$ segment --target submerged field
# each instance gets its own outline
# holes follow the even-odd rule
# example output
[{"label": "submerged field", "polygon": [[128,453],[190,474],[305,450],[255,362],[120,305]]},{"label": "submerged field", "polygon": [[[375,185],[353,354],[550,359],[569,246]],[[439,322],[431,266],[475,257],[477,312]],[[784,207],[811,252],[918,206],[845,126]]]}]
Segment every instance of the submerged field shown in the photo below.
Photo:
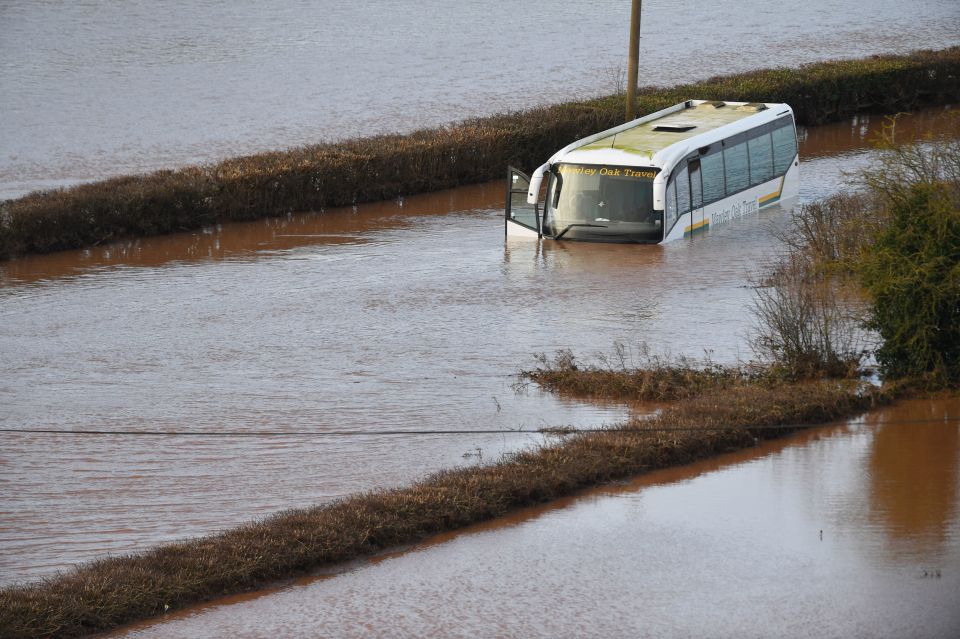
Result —
[{"label": "submerged field", "polygon": [[[378,481],[397,464],[405,467],[395,490],[369,491],[370,484],[339,483],[354,456],[331,454],[344,448],[296,438],[282,444],[227,444],[220,435],[226,422],[236,431],[259,431],[265,413],[273,419],[272,435],[294,427],[321,430],[393,425],[454,430],[464,424],[517,429],[517,409],[538,412],[550,403],[531,392],[530,402],[499,397],[501,377],[535,350],[553,351],[565,342],[588,351],[641,332],[660,344],[719,349],[720,362],[736,361],[749,291],[743,288],[745,274],[770,245],[769,224],[783,224],[783,215],[769,211],[672,247],[502,245],[502,216],[493,203],[477,211],[418,210],[412,199],[404,212],[394,205],[299,219],[286,226],[261,225],[278,245],[262,251],[263,237],[256,233],[211,256],[198,249],[253,228],[225,229],[222,236],[184,236],[184,253],[174,253],[166,241],[105,247],[90,266],[87,254],[27,259],[36,275],[5,287],[6,343],[17,367],[5,378],[16,387],[18,419],[36,425],[48,420],[74,427],[176,428],[185,421],[176,410],[191,409],[191,423],[210,430],[210,437],[187,440],[104,439],[88,444],[24,434],[19,466],[36,461],[17,498],[24,508],[59,508],[77,540],[101,552],[129,532],[97,536],[102,526],[172,526],[179,538],[188,526],[204,539],[98,563],[40,585],[4,590],[5,621],[29,634],[45,622],[83,632],[273,580],[473,521],[640,470],[691,460],[783,432],[774,426],[860,412],[877,396],[849,382],[819,382],[794,386],[717,368],[702,373],[687,367],[644,368],[600,382],[600,394],[686,400],[681,409],[665,411],[660,432],[637,430],[638,421],[610,434],[551,435],[569,443],[507,456],[501,463],[442,474],[409,487],[431,440],[361,440],[361,466],[374,469]],[[248,520],[254,504],[267,513],[292,503],[318,503],[332,484],[361,494],[217,535],[208,532]],[[838,161],[809,152],[805,165],[815,189],[840,188]],[[24,528],[30,540],[56,547],[54,561],[73,560],[61,537]],[[860,120],[831,134],[845,145],[864,136]],[[79,367],[68,375],[60,352],[68,341]],[[222,570],[202,571],[206,559],[189,553],[216,552]],[[141,406],[130,403],[147,388],[162,394]],[[131,537],[133,549],[172,537]],[[60,459],[71,475],[51,477],[47,469]],[[452,443],[442,450],[458,459],[468,443]],[[668,320],[677,315],[700,318],[679,327]],[[702,430],[713,414],[722,421],[718,430]],[[291,241],[300,224],[314,235]],[[556,321],[549,336],[542,328],[545,315]],[[500,458],[484,445],[484,465]],[[106,303],[119,311],[114,319],[101,312]],[[340,286],[326,289],[321,282],[335,276]],[[63,380],[54,387],[44,382],[48,375]],[[125,410],[105,410],[120,398]],[[581,424],[601,422],[581,413]],[[263,299],[249,299],[254,284]],[[606,391],[609,380],[625,391]],[[280,504],[255,502],[272,495]]]},{"label": "submerged field", "polygon": [[[855,415],[889,399],[889,395],[858,383],[832,380],[791,384],[730,374],[731,381],[719,389],[702,384],[678,404],[649,419],[638,420],[601,432],[557,434],[558,442],[530,451],[508,455],[493,464],[438,473],[409,487],[354,495],[317,508],[290,511],[216,535],[168,545],[143,553],[94,562],[39,584],[4,588],[0,593],[0,632],[8,637],[75,636],[98,631],[226,594],[241,592],[323,567],[502,515],[516,508],[553,499],[587,487],[753,445],[762,438],[776,437],[801,427]],[[689,379],[691,375],[679,370],[673,379]]]},{"label": "submerged field", "polygon": [[[48,420],[80,430],[111,421],[137,431],[184,422],[176,404],[199,426],[235,423],[235,435],[252,435],[266,422],[277,431],[342,414],[346,399],[323,411],[315,397],[356,398],[362,409],[342,418],[370,425],[372,410],[409,426],[432,418],[448,428],[459,419],[488,420],[471,409],[441,420],[443,396],[407,397],[426,387],[448,389],[472,384],[492,415],[502,404],[477,377],[503,382],[503,350],[544,347],[544,306],[571,320],[563,338],[606,342],[681,314],[699,320],[683,328],[704,344],[736,351],[738,341],[727,334],[743,313],[741,292],[718,297],[712,283],[741,289],[743,272],[718,275],[702,267],[700,280],[640,300],[637,291],[669,274],[691,273],[690,246],[655,248],[639,257],[611,248],[602,259],[588,248],[500,246],[500,216],[493,205],[455,218],[461,228],[476,229],[473,254],[447,219],[393,215],[385,227],[361,228],[348,210],[336,214],[351,221],[323,238],[268,251],[258,241],[234,263],[189,249],[185,260],[166,255],[158,265],[76,270],[64,279],[41,277],[5,288],[5,346],[13,356],[4,391],[17,399],[10,407],[30,425]],[[392,487],[371,488],[211,534],[89,562],[41,582],[7,586],[0,593],[0,634],[7,636],[70,636],[94,632],[231,593],[242,592],[462,527],[597,485],[743,448],[803,427],[861,413],[907,392],[846,379],[792,380],[756,370],[666,363],[653,367],[586,370],[562,359],[556,370],[530,374],[541,386],[584,396],[667,402],[658,413],[590,433],[548,423],[534,429],[538,443]],[[528,166],[563,142],[616,121],[620,100],[611,98],[468,122],[446,129],[313,147],[27,196],[3,205],[0,248],[7,255],[97,244],[118,238],[395,197],[494,177],[507,162]],[[942,51],[753,73],[643,94],[649,111],[690,96],[786,100],[805,122],[827,121],[858,112],[941,104],[957,98],[958,48]],[[147,494],[149,484],[123,480],[123,467],[138,444],[111,442],[93,454],[21,433],[16,444],[38,451],[39,481],[25,488],[61,498],[63,478],[46,475],[52,457],[69,448],[85,464],[106,468],[95,490],[117,480]],[[221,464],[225,448],[214,439],[194,448],[172,439],[142,456],[153,473],[164,465],[159,456],[185,454],[186,478],[197,470],[255,481],[247,463],[253,455],[291,462],[282,448],[243,450],[227,473]],[[230,393],[263,396],[263,404],[240,412],[228,399]],[[730,240],[758,234],[754,219],[725,230]],[[296,230],[292,216],[276,221],[274,233],[285,236]],[[304,457],[325,459],[328,450],[292,445]],[[81,373],[67,376],[63,353],[71,353]],[[619,298],[607,308],[596,302],[598,290]],[[741,266],[760,255],[734,247]],[[497,312],[478,313],[485,295]],[[410,258],[397,257],[396,244],[407,244]],[[173,402],[149,401],[158,388]],[[219,501],[230,491],[204,486]],[[190,340],[202,335],[198,361]],[[467,353],[463,344],[483,342],[483,347]],[[435,371],[439,350],[450,359]],[[243,333],[265,340],[253,348]],[[286,479],[303,485],[306,471]],[[385,396],[402,398],[391,411]],[[629,285],[611,284],[611,273]],[[300,396],[315,399],[305,410]]]},{"label": "submerged field", "polygon": [[[400,135],[387,135],[242,157],[213,164],[114,179],[28,195],[0,204],[0,258],[96,245],[124,237],[153,235],[203,227],[229,221],[241,221],[395,198],[496,179],[510,165],[530,169],[573,140],[621,122],[623,97],[619,95],[470,120],[453,126]],[[748,72],[665,89],[643,89],[638,97],[638,114],[646,114],[690,98],[790,103],[800,125],[836,121],[858,113],[889,113],[949,103],[960,97],[960,47],[895,56],[881,56]]]}]

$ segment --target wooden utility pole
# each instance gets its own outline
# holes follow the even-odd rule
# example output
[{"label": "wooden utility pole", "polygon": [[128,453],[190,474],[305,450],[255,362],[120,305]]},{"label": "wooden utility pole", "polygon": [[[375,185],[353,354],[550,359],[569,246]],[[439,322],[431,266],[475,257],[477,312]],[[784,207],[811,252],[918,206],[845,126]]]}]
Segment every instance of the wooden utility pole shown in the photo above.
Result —
[{"label": "wooden utility pole", "polygon": [[641,18],[641,8],[642,0],[632,0],[629,47],[627,81],[626,121],[633,120],[636,116],[636,99],[639,65],[639,37]]}]

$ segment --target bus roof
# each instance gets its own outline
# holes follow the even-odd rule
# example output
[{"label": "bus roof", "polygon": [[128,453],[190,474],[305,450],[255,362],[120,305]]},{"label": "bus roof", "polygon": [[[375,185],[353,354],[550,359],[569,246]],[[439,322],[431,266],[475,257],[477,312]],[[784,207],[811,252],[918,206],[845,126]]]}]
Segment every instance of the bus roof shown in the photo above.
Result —
[{"label": "bus roof", "polygon": [[[692,100],[667,110],[672,112],[656,114],[640,119],[634,126],[611,129],[609,133],[558,155],[553,160],[558,161],[589,164],[599,164],[656,165],[655,155],[677,143],[758,115],[757,120],[765,121],[789,106],[782,104],[750,103]],[[754,123],[745,123],[743,129],[751,128]]]}]

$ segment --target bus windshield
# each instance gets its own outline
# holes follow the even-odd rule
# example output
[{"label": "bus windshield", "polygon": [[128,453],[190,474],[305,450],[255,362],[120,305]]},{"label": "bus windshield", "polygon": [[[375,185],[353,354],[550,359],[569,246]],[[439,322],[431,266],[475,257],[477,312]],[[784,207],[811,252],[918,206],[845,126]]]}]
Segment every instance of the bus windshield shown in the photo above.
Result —
[{"label": "bus windshield", "polygon": [[662,211],[653,210],[653,180],[659,170],[654,168],[593,165],[559,164],[552,173],[547,195],[544,228],[545,234],[556,239],[581,239],[629,242],[660,242],[663,237]]}]

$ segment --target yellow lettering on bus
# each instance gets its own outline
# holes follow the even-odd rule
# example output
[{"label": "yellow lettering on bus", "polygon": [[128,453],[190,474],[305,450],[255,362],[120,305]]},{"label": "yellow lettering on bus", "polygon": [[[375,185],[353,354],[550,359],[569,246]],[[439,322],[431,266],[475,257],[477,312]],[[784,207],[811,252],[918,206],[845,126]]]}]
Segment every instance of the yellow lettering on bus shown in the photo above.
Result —
[{"label": "yellow lettering on bus", "polygon": [[640,171],[629,169],[625,169],[625,175],[628,177],[654,179],[657,173],[650,171]]},{"label": "yellow lettering on bus", "polygon": [[582,175],[593,176],[597,174],[604,176],[652,179],[656,178],[656,172],[652,171],[644,171],[627,168],[611,167],[602,167],[580,166],[562,165],[559,170],[563,174]]}]

